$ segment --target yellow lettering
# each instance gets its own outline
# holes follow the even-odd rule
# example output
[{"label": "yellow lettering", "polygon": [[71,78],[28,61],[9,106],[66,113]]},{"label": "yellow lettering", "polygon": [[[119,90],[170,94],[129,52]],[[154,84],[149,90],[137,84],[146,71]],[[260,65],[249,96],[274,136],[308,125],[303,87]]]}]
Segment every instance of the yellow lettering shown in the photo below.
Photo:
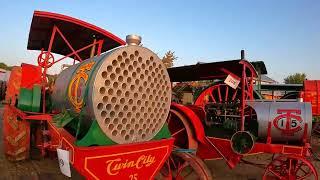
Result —
[{"label": "yellow lettering", "polygon": [[146,165],[146,167],[148,167],[154,163],[155,163],[155,157],[154,156],[150,156],[149,154],[148,159]]},{"label": "yellow lettering", "polygon": [[[118,169],[119,170],[113,173],[112,170],[117,170],[113,168],[111,168],[114,162],[118,162],[122,160],[119,158],[118,159],[110,160],[106,162],[107,166],[107,173],[110,175],[117,175],[119,172],[120,168]],[[115,165],[115,166],[116,167],[118,164]]]},{"label": "yellow lettering", "polygon": [[107,173],[110,175],[116,175],[120,173],[121,171],[126,169],[133,168],[140,169],[144,167],[148,167],[155,163],[155,156],[150,155],[146,156],[147,155],[142,155],[136,160],[129,160],[131,161],[127,160],[129,159],[123,160],[120,158],[115,159],[113,160],[109,160],[106,162],[107,166]]},{"label": "yellow lettering", "polygon": [[127,165],[128,168],[131,168],[135,166],[135,162],[134,161],[130,161]]},{"label": "yellow lettering", "polygon": [[143,161],[145,158],[145,156],[143,155],[139,157],[137,161],[136,166],[137,169],[141,169],[143,166]]}]

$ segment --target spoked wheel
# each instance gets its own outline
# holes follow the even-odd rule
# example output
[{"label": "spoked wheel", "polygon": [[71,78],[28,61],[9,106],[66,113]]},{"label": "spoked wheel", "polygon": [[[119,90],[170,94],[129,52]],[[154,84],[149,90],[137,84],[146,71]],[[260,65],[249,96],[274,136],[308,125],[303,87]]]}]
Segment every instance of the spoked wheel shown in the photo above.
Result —
[{"label": "spoked wheel", "polygon": [[263,176],[263,180],[271,180],[275,179],[286,180],[302,180],[307,179],[314,180],[318,180],[318,176],[314,166],[312,165],[310,161],[306,160],[304,157],[296,156],[288,156],[280,155],[271,162],[267,167],[265,171]]},{"label": "spoked wheel", "polygon": [[41,52],[38,57],[38,65],[44,68],[48,68],[52,66],[53,65],[55,61],[54,60],[54,56],[49,52]]},{"label": "spoked wheel", "polygon": [[219,83],[209,87],[202,92],[200,94],[196,99],[194,104],[200,106],[204,107],[208,102],[216,103],[231,102],[235,102],[241,98],[241,92],[240,88],[234,89],[225,84],[221,83]]},{"label": "spoked wheel", "polygon": [[[204,124],[209,127],[211,127],[214,123],[211,117],[207,118],[207,114],[212,114],[216,122],[226,118],[221,116],[226,115],[234,115],[235,118],[239,119],[240,115],[240,108],[241,90],[238,88],[234,89],[223,83],[217,83],[207,88],[201,92],[199,96],[195,99],[194,105],[201,107],[206,114],[206,118],[204,118]],[[209,109],[211,109],[210,113]],[[232,127],[235,128],[237,127]]]},{"label": "spoked wheel", "polygon": [[170,112],[170,116],[167,121],[169,129],[171,136],[175,138],[175,140],[174,144],[176,148],[188,149],[192,149],[196,150],[198,146],[198,144],[195,138],[194,137],[194,132],[190,123],[186,117],[181,113],[175,110],[171,109]]},{"label": "spoked wheel", "polygon": [[12,69],[10,77],[8,83],[5,100],[7,104],[5,105],[3,115],[3,128],[4,145],[5,153],[8,159],[12,161],[17,161],[27,159],[29,156],[30,132],[29,122],[23,120],[19,120],[16,113],[11,110],[10,106],[15,106],[17,96],[18,96],[20,88],[21,76],[21,67],[16,67]]},{"label": "spoked wheel", "polygon": [[211,172],[202,160],[196,156],[192,154],[185,152],[173,152],[167,161],[164,165],[156,179],[164,179],[185,180],[193,180],[197,179],[202,180],[211,180],[212,178]]},{"label": "spoked wheel", "polygon": [[[213,126],[216,122],[220,123],[226,119],[231,123],[227,123],[230,129],[234,129],[235,131],[240,130],[241,124],[240,125],[241,119],[241,103],[242,91],[239,85],[235,90],[226,84],[222,83],[218,83],[211,86],[206,89],[202,92],[200,94],[196,99],[194,104],[202,108],[205,112],[205,113],[211,115],[203,120],[206,126]],[[244,113],[245,121],[251,120],[248,125],[255,129],[257,124],[256,120],[256,114],[253,108],[245,104]],[[246,91],[245,100],[250,100],[251,96]],[[256,99],[260,99],[257,93],[253,91],[253,95],[252,96]]]},{"label": "spoked wheel", "polygon": [[[211,86],[210,86],[202,91],[196,99],[194,103],[196,105],[204,107],[205,104],[209,102],[216,103],[218,103],[229,102],[227,103],[240,101],[242,92],[240,86],[240,85],[235,89],[232,88],[226,84],[220,82]],[[252,95],[254,99],[262,99],[261,95],[255,91],[254,92],[253,90]],[[249,100],[250,98],[249,94],[246,93],[245,100]]]}]

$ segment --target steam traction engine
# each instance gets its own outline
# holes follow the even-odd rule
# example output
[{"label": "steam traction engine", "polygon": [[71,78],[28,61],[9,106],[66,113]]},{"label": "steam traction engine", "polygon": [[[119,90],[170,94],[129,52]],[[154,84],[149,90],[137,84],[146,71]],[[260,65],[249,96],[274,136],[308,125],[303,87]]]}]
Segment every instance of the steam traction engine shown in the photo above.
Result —
[{"label": "steam traction engine", "polygon": [[[194,101],[192,105],[185,105],[174,103],[171,106],[171,115],[168,121],[170,131],[175,140],[175,146],[185,149],[191,149],[198,159],[216,159],[223,158],[231,169],[247,155],[261,153],[269,153],[274,154],[272,161],[265,168],[263,179],[318,179],[317,171],[310,161],[310,145],[312,122],[311,103],[288,101],[268,101],[260,99],[258,94],[254,91],[253,84],[257,74],[252,64],[245,60],[243,50],[241,54],[241,59],[214,63],[201,63],[188,66],[176,67],[168,69],[171,81],[176,82],[211,81],[212,85],[203,90]],[[210,173],[204,164],[203,168],[194,169],[197,175],[202,179],[211,179]],[[182,172],[186,166],[176,166],[177,172]]]},{"label": "steam traction engine", "polygon": [[[66,160],[60,159],[63,164],[70,163],[80,174],[89,179],[152,179],[165,162],[171,152],[173,143],[166,121],[170,109],[171,97],[171,86],[168,72],[157,55],[150,50],[140,45],[141,37],[133,35],[127,36],[127,45],[123,40],[104,30],[88,23],[66,16],[47,12],[35,11],[31,26],[28,43],[28,50],[41,50],[38,60],[38,66],[26,64],[13,68],[8,84],[5,101],[6,102],[3,119],[4,131],[5,153],[8,158],[14,161],[26,159],[29,155],[30,143],[40,149],[41,154],[45,155],[58,149],[66,151],[70,158]],[[47,72],[50,67],[67,58],[72,58],[74,63],[55,77],[48,76]],[[57,59],[52,53],[61,54],[61,58]]]},{"label": "steam traction engine", "polygon": [[[277,154],[265,170],[264,179],[274,178],[283,179],[318,179],[317,172],[309,160],[312,119],[310,104],[301,102],[284,102],[257,100],[258,95],[253,92],[253,81],[257,74],[252,65],[244,59],[244,54],[237,60],[171,68],[167,71],[157,55],[150,50],[139,45],[141,40],[139,36],[127,36],[126,42],[105,30],[77,19],[54,13],[35,11],[31,26],[28,43],[28,50],[41,50],[38,59],[38,66],[26,64],[13,68],[7,87],[3,119],[5,151],[7,158],[16,161],[28,158],[31,145],[39,148],[43,156],[56,150],[67,153],[70,157],[66,161],[60,160],[61,164],[70,163],[82,175],[88,179],[151,179],[192,178],[211,179],[211,173],[201,159],[224,158],[231,169],[245,156],[258,153],[268,153]],[[209,80],[214,84],[201,92],[192,105],[184,105],[171,102],[171,82],[187,82]],[[47,75],[48,68],[70,57],[74,63],[56,77]],[[62,55],[59,59],[51,53]],[[175,151],[171,153],[174,144]],[[196,173],[189,173],[192,169]]]}]

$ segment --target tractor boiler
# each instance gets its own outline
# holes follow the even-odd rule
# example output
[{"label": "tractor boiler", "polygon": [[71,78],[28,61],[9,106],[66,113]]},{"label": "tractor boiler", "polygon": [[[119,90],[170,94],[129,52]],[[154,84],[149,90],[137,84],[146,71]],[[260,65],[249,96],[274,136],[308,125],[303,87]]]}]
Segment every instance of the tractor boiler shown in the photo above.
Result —
[{"label": "tractor boiler", "polygon": [[302,142],[303,139],[309,140],[311,136],[312,122],[311,104],[302,102],[287,102],[283,101],[279,102],[273,101],[248,101],[247,105],[251,106],[255,111],[258,125],[258,138],[264,139],[269,135],[271,136],[272,142],[286,142],[297,143]]}]

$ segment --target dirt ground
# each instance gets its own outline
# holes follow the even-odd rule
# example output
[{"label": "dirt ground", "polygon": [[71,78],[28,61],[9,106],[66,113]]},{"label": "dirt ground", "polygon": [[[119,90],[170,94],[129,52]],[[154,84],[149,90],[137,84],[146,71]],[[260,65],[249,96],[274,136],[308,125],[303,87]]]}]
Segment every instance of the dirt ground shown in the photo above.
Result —
[{"label": "dirt ground", "polygon": [[61,175],[59,168],[59,165],[57,160],[48,158],[39,160],[28,160],[14,163],[7,160],[4,154],[3,149],[2,125],[2,107],[0,110],[0,131],[1,135],[0,142],[0,180],[36,180],[41,179],[45,180],[66,179],[65,176]]},{"label": "dirt ground", "polygon": [[[13,163],[8,161],[5,157],[3,150],[3,142],[1,137],[0,139],[0,180],[52,180],[69,179],[64,176],[60,173],[58,162],[56,159],[45,158],[45,159],[30,160],[19,162]],[[261,179],[264,169],[260,167],[252,165],[241,163],[236,166],[233,170],[230,170],[226,164],[223,160],[213,160],[211,161],[207,161],[205,162],[211,171],[214,179],[223,180],[257,180]],[[245,160],[259,164],[267,164],[271,160],[271,155],[265,154],[246,157]],[[320,173],[320,162],[313,162],[318,172]],[[78,174],[72,171],[73,176],[71,179],[81,179]],[[2,120],[0,126],[1,136],[2,134]],[[2,113],[0,109],[1,116],[2,118]]]},{"label": "dirt ground", "polygon": [[[258,166],[257,166],[241,163],[237,165],[234,169],[230,170],[223,160],[210,161],[206,161],[207,166],[209,167],[212,173],[214,179],[223,180],[258,180],[262,179],[262,176],[264,172],[264,168],[263,168],[262,164],[268,164],[273,156],[269,154],[260,154],[262,155],[257,155],[246,157],[244,159],[255,163],[260,165]],[[318,162],[314,161],[313,163],[316,168],[318,173],[320,173],[320,162]]]}]

